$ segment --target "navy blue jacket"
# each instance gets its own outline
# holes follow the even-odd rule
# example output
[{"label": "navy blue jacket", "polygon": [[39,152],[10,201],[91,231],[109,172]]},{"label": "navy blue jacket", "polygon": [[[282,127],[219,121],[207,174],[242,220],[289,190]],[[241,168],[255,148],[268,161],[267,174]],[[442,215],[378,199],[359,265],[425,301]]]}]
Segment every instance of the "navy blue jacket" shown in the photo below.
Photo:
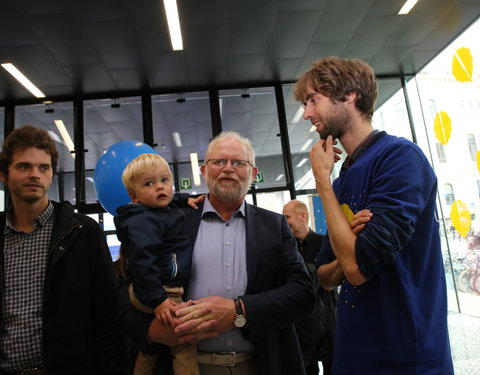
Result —
[{"label": "navy blue jacket", "polygon": [[184,214],[177,207],[172,204],[162,208],[153,208],[139,203],[123,205],[117,208],[117,215],[114,219],[118,237],[124,247],[128,259],[127,270],[131,278],[136,298],[143,304],[149,306],[153,309],[163,302],[167,297],[166,293],[162,286],[186,286],[190,276],[192,246],[190,240],[182,231],[184,219]]}]

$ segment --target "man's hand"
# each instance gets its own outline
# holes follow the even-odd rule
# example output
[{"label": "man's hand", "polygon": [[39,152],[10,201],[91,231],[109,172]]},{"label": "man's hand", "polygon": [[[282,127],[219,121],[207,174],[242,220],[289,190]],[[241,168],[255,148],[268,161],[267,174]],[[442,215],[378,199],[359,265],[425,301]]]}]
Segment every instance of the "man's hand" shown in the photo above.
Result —
[{"label": "man's hand", "polygon": [[203,328],[205,322],[214,321],[216,322],[214,328],[216,332],[221,333],[225,332],[233,328],[233,323],[235,316],[235,308],[233,300],[217,296],[212,296],[210,297],[202,298],[192,304],[192,305],[178,309],[177,308],[176,315],[182,323],[175,328],[175,332],[181,336],[191,332],[195,332],[199,329]]},{"label": "man's hand", "polygon": [[[339,157],[338,152],[334,151],[332,136],[328,136],[326,140],[322,139],[313,146],[310,152],[310,157],[312,169],[317,187],[317,190],[323,188],[331,186],[330,181],[330,176],[335,160],[335,156]],[[336,150],[340,151],[339,149]]]},{"label": "man's hand", "polygon": [[[187,329],[181,333],[177,333],[174,327],[166,325],[160,320],[154,319],[150,325],[148,332],[148,336],[151,342],[165,344],[163,345],[173,346],[186,343],[193,344],[203,339],[208,339],[218,336],[218,333],[214,330],[217,322],[213,320],[209,320],[204,317],[210,313],[210,309],[207,307],[203,307],[195,310],[195,316],[198,318],[199,322],[192,322],[198,324],[191,324],[190,329]],[[174,309],[181,309],[190,306],[194,303],[190,300],[190,301],[179,304],[176,305]],[[173,322],[175,327],[183,324],[185,322],[175,316],[172,316]]]},{"label": "man's hand", "polygon": [[357,235],[364,229],[366,225],[371,219],[373,215],[369,209],[363,209],[355,214],[353,219],[351,223],[350,223],[352,230],[355,235]]}]

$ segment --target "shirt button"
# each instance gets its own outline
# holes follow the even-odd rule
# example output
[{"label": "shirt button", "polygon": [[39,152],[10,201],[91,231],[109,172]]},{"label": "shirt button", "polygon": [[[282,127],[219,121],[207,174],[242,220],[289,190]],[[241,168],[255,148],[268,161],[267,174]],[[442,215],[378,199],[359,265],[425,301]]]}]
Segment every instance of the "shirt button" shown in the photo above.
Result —
[{"label": "shirt button", "polygon": [[225,244],[228,246],[230,245],[230,242],[228,241],[227,240]]},{"label": "shirt button", "polygon": [[226,266],[227,268],[231,266],[231,263],[228,263],[227,261]]},{"label": "shirt button", "polygon": [[232,341],[228,341],[228,346],[232,346]]},{"label": "shirt button", "polygon": [[228,286],[225,288],[229,291],[233,288],[230,286]]}]

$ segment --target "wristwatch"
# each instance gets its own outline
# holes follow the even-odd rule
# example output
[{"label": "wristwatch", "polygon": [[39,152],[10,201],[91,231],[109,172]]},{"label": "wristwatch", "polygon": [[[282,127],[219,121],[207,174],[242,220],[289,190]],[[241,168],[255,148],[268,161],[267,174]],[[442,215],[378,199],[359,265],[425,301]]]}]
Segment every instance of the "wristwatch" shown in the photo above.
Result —
[{"label": "wristwatch", "polygon": [[243,313],[242,305],[240,300],[241,299],[238,298],[234,299],[236,314],[234,321],[234,326],[237,328],[241,328],[245,326],[247,321],[245,316]]}]

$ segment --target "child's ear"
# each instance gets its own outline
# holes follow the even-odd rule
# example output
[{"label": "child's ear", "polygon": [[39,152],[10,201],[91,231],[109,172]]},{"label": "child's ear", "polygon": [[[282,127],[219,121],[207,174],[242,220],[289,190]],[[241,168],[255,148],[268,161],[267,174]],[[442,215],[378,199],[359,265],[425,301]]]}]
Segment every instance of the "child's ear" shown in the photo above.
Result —
[{"label": "child's ear", "polygon": [[133,201],[131,202],[138,203],[138,199],[135,194],[134,192],[128,192],[129,195],[131,200]]}]

